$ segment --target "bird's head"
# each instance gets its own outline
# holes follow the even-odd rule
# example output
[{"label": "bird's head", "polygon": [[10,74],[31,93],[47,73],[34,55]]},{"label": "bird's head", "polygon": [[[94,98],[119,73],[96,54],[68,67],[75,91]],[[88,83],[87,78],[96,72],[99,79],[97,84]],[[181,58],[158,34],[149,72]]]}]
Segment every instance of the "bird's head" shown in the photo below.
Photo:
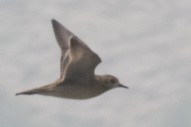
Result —
[{"label": "bird's head", "polygon": [[128,87],[121,84],[118,79],[114,76],[110,75],[104,75],[103,77],[104,81],[104,85],[108,88],[110,89],[115,88],[121,88],[119,87],[124,88],[128,89]]}]

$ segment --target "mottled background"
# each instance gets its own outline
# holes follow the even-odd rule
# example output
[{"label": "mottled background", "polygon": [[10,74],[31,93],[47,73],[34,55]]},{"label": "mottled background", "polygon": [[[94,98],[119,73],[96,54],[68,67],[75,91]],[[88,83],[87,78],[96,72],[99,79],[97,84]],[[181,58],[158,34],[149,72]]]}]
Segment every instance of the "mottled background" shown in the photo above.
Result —
[{"label": "mottled background", "polygon": [[[185,0],[93,0],[40,0],[36,1],[16,0],[1,0],[0,3],[0,103],[0,126],[3,127],[191,127],[191,62],[191,0]],[[35,87],[52,82],[59,76],[59,67],[60,51],[55,40],[50,21],[54,17],[72,31],[88,44],[91,48],[101,56],[103,62],[99,66],[96,71],[97,74],[109,73],[118,76],[122,83],[129,86],[130,90],[120,89],[115,89],[100,96],[89,100],[80,101],[41,96],[21,96],[15,97],[15,93],[19,91]]]}]

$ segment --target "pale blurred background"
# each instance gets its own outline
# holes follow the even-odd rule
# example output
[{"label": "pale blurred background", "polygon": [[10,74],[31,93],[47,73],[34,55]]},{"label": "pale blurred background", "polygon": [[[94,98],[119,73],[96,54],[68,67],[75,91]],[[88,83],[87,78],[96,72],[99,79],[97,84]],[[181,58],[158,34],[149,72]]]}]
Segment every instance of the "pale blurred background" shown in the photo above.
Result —
[{"label": "pale blurred background", "polygon": [[[3,127],[191,127],[191,42],[191,0],[97,0],[40,0],[36,1],[16,0],[0,0],[0,89],[0,126]],[[120,89],[115,89],[100,96],[92,99],[83,101],[41,96],[21,96],[15,97],[15,93],[24,90],[40,86],[54,81],[59,75],[59,68],[60,50],[57,45],[55,40],[50,20],[54,18],[56,19],[87,43],[93,50],[99,54],[103,61],[96,70],[96,74],[112,74],[117,76],[123,84],[129,86],[130,90]]]}]

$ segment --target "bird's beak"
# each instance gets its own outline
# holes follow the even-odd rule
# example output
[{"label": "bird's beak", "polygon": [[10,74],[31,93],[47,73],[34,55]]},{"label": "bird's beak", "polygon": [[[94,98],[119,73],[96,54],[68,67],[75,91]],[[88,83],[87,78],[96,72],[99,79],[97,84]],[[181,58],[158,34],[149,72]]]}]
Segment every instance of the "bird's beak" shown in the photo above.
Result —
[{"label": "bird's beak", "polygon": [[120,87],[128,89],[130,88],[121,84],[120,83],[118,87]]}]

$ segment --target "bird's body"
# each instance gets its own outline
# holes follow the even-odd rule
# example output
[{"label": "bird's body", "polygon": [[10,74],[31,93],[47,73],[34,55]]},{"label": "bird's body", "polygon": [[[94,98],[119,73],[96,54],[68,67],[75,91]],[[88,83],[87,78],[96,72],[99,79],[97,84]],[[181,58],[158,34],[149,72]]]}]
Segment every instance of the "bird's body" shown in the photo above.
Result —
[{"label": "bird's body", "polygon": [[125,86],[124,86],[119,83],[118,79],[113,76],[109,75],[96,75],[95,76],[94,71],[96,67],[101,61],[101,60],[98,55],[91,50],[87,45],[71,32],[65,28],[65,27],[55,20],[52,20],[52,23],[55,35],[59,46],[60,46],[62,53],[61,57],[60,74],[60,78],[58,79],[54,82],[50,84],[37,88],[22,92],[15,94],[17,95],[24,94],[29,95],[34,94],[38,94],[42,95],[59,97],[63,98],[80,99],[86,99],[94,97],[99,95],[113,88],[120,87],[129,88]]}]

